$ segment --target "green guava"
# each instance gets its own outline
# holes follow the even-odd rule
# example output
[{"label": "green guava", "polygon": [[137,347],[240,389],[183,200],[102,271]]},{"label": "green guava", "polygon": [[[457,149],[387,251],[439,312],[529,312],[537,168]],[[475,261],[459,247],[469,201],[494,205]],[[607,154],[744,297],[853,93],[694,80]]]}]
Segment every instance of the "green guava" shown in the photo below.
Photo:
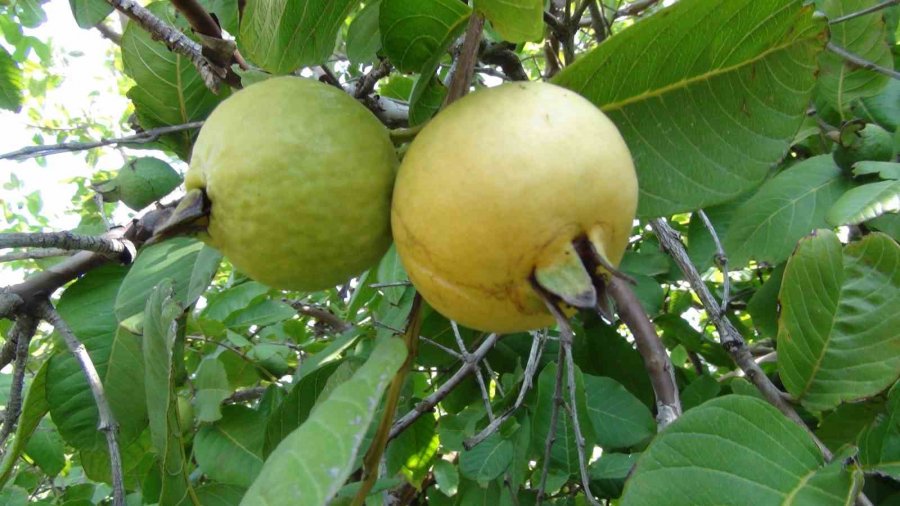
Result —
[{"label": "green guava", "polygon": [[894,150],[893,145],[894,141],[891,133],[876,124],[870,123],[857,132],[849,135],[849,142],[838,145],[833,154],[834,161],[842,168],[846,170],[851,170],[853,165],[860,161],[888,161],[892,159]]},{"label": "green guava", "polygon": [[343,91],[313,80],[288,76],[269,79],[241,90],[222,102],[205,122],[194,145],[190,169],[186,177],[186,190],[203,189],[211,205],[207,232],[200,237],[221,251],[236,267],[255,280],[280,289],[311,291],[336,286],[372,266],[384,255],[391,241],[390,224],[391,193],[398,160],[387,130],[371,112]]},{"label": "green guava", "polygon": [[116,177],[109,181],[94,184],[95,189],[102,195],[104,200],[108,202],[120,201],[130,208],[137,211],[142,209],[164,197],[181,184],[183,178],[167,162],[151,157],[142,157],[131,160],[120,169]]}]

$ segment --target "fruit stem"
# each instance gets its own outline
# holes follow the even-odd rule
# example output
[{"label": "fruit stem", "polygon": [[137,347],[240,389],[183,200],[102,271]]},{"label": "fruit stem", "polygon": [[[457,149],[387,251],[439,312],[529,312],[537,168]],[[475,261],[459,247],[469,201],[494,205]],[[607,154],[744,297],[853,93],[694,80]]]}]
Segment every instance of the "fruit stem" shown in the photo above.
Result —
[{"label": "fruit stem", "polygon": [[406,143],[411,142],[427,123],[422,124],[406,128],[396,128],[389,131],[390,138],[394,145],[400,145]]}]

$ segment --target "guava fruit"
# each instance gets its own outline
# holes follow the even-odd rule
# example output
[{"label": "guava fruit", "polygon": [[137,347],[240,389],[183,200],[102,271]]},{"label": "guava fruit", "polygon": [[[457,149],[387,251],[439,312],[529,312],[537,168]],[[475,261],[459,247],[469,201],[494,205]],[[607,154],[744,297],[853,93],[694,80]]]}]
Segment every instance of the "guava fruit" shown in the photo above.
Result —
[{"label": "guava fruit", "polygon": [[397,251],[414,285],[436,310],[464,325],[479,330],[504,333],[540,328],[554,321],[533,283],[539,272],[567,271],[574,262],[583,271],[572,241],[587,241],[610,268],[617,266],[627,245],[637,205],[637,180],[630,152],[614,124],[595,106],[574,92],[547,83],[513,83],[474,92],[449,106],[426,125],[411,144],[400,167],[394,190],[392,224]]},{"label": "guava fruit", "polygon": [[123,166],[112,180],[94,184],[94,188],[102,195],[104,200],[108,202],[120,201],[133,210],[140,210],[167,195],[182,183],[182,177],[167,163],[154,157],[142,157],[131,160]]},{"label": "guava fruit", "polygon": [[839,144],[832,155],[835,161],[842,169],[851,170],[853,165],[860,161],[891,161],[894,151],[892,134],[883,128],[873,123],[869,123],[859,131],[848,135],[849,141],[844,144]]},{"label": "guava fruit", "polygon": [[207,119],[194,146],[190,169],[185,177],[187,190],[203,189],[210,203],[208,228],[201,238],[221,251],[234,266],[255,280],[276,288],[307,291],[319,290],[340,284],[378,262],[390,244],[390,198],[398,160],[387,130],[368,109],[340,90],[314,80],[292,77],[277,77],[251,85],[223,101]]}]

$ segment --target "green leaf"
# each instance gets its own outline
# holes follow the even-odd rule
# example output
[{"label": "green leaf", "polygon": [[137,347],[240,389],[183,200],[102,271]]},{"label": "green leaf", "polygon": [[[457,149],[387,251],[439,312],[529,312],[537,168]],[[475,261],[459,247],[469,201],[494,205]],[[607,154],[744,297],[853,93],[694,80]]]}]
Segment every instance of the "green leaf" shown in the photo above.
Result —
[{"label": "green leaf", "polygon": [[470,450],[465,450],[460,454],[459,469],[462,476],[479,482],[487,482],[495,479],[504,473],[512,461],[514,450],[512,442],[502,437],[499,433],[495,432],[481,443]]},{"label": "green leaf", "polygon": [[[205,483],[195,489],[196,495],[199,500],[199,504],[206,506],[237,506],[240,502],[245,492],[244,488],[231,485],[216,483]],[[177,506],[194,506],[194,503],[189,499],[187,499]]]},{"label": "green leaf", "polygon": [[437,453],[439,442],[436,429],[436,420],[430,416],[422,416],[390,442],[385,455],[387,465],[388,475],[392,476],[400,473],[415,487],[420,488],[426,476]]},{"label": "green leaf", "polygon": [[681,394],[682,408],[686,411],[699,405],[717,396],[721,390],[721,386],[715,377],[705,374],[700,376],[682,390]]},{"label": "green leaf", "polygon": [[28,28],[35,28],[47,20],[47,16],[41,5],[44,1],[40,0],[16,0],[15,5],[20,24]]},{"label": "green leaf", "polygon": [[176,398],[173,386],[173,372],[174,366],[172,352],[176,337],[176,319],[183,311],[176,300],[174,283],[167,279],[149,293],[146,307],[142,345],[144,359],[146,400],[152,444],[157,453],[162,480],[159,502],[163,504],[177,504],[189,495],[187,476],[187,462],[181,440],[181,432],[177,418]]},{"label": "green leaf", "polygon": [[[361,444],[383,392],[394,374],[406,358],[405,344],[397,338],[382,338],[364,365],[358,369],[350,380],[337,387],[325,401],[319,403],[305,423],[283,440],[267,459],[259,476],[240,503],[246,506],[265,504],[269,506],[316,506],[327,503],[338,491],[352,472]],[[316,460],[308,459],[309,455],[316,455]]]},{"label": "green leaf", "polygon": [[[554,398],[557,370],[557,363],[548,363],[539,374],[536,384],[537,394],[532,410],[533,414],[532,423],[531,447],[544,449],[550,428],[550,423],[555,402]],[[578,475],[579,463],[574,429],[570,417],[564,409],[560,408],[557,419],[555,439],[550,455],[550,468],[566,476]],[[591,421],[585,398],[585,387],[581,371],[575,369],[577,408],[581,429],[584,433],[587,448],[592,448],[594,438]],[[563,379],[564,399],[569,403],[565,375]],[[543,461],[543,450],[540,457]]]},{"label": "green leaf", "polygon": [[436,486],[442,493],[448,497],[455,495],[458,489],[459,481],[459,475],[457,467],[450,462],[440,459],[434,465],[433,470]]},{"label": "green leaf", "polygon": [[347,58],[355,65],[374,62],[381,47],[381,36],[379,30],[379,16],[381,0],[370,0],[354,18],[348,29],[346,44]]},{"label": "green leaf", "polygon": [[[225,88],[216,96],[205,85],[201,76],[191,62],[185,57],[170,51],[160,42],[153,40],[150,34],[136,23],[128,23],[123,33],[121,44],[124,71],[137,83],[126,95],[134,102],[136,116],[144,129],[181,124],[205,119],[215,106],[229,94]],[[189,130],[167,135],[161,139],[162,143],[184,160],[188,159],[196,131]],[[176,17],[174,9],[169,2],[156,2],[148,6],[149,10],[166,22],[186,30],[186,23],[181,16]]]},{"label": "green leaf", "polygon": [[433,74],[424,71],[426,65],[435,55],[443,52],[463,29],[472,11],[466,4],[455,0],[382,0],[379,19],[379,25],[383,49],[385,53],[397,69],[404,73],[421,72],[425,75]]},{"label": "green leaf", "polygon": [[483,13],[493,26],[496,31],[506,40],[513,42],[537,41],[543,37],[543,12],[544,4],[543,0],[475,0],[475,8]]},{"label": "green leaf", "polygon": [[900,382],[891,389],[888,396],[887,413],[878,417],[867,427],[863,430],[859,437],[859,461],[865,471],[883,473],[900,480]]},{"label": "green leaf", "polygon": [[682,0],[610,38],[561,72],[554,81],[583,95],[603,110],[618,127],[632,151],[640,182],[639,215],[643,217],[666,216],[726,202],[755,187],[784,155],[803,120],[815,82],[817,57],[825,42],[826,24],[813,16],[812,7],[799,0]]},{"label": "green leaf", "polygon": [[[64,292],[58,305],[59,312],[88,352],[104,387],[107,399],[119,426],[119,439],[122,444],[127,444],[136,438],[147,424],[147,414],[143,396],[143,368],[139,338],[120,329],[111,305],[127,272],[124,267],[109,265],[92,271],[72,285]],[[99,417],[94,398],[80,365],[70,352],[63,348],[50,359],[46,386],[51,415],[64,439],[77,449],[102,449],[107,447],[105,436],[97,430]]]},{"label": "green leaf", "polygon": [[301,67],[321,64],[332,54],[339,29],[352,9],[358,2],[351,0],[258,0],[248,3],[244,9],[238,41],[242,53],[259,66],[275,74],[287,74]]},{"label": "green leaf", "polygon": [[845,445],[856,445],[861,431],[875,420],[876,416],[884,412],[885,404],[882,400],[872,400],[868,402],[856,403],[843,403],[823,418],[815,432],[817,437],[832,451],[836,451]]},{"label": "green leaf", "polygon": [[887,213],[897,213],[900,209],[900,181],[892,180],[863,185],[849,190],[830,208],[826,217],[827,222],[835,226],[857,224],[877,217]]},{"label": "green leaf", "polygon": [[826,226],[825,216],[828,210],[848,188],[849,184],[842,176],[840,170],[828,154],[808,159],[789,168],[768,181],[746,202],[737,210],[723,243],[732,268],[745,265],[751,257],[758,262],[780,263],[790,255],[798,240],[815,229]]},{"label": "green leaf", "polygon": [[764,336],[773,338],[777,335],[778,323],[778,296],[782,282],[784,271],[784,264],[780,264],[772,272],[760,288],[752,296],[747,305],[747,309],[751,316],[754,325],[760,332]]},{"label": "green leaf", "polygon": [[823,469],[823,457],[805,431],[764,401],[752,397],[731,395],[715,399],[685,413],[656,438],[642,455],[633,474],[626,484],[622,502],[623,506],[673,504],[690,504],[694,506],[709,506],[726,504],[845,505],[851,503],[855,477],[842,470],[839,461],[837,469]]},{"label": "green leaf", "polygon": [[596,443],[606,450],[634,447],[652,437],[656,431],[656,424],[650,409],[625,389],[621,384],[610,378],[584,375],[587,412],[596,435]]},{"label": "green leaf", "polygon": [[175,298],[184,308],[192,305],[206,288],[217,270],[221,257],[214,249],[204,246],[202,242],[187,237],[179,237],[146,247],[141,251],[124,280],[115,301],[115,314],[121,323],[142,311],[150,293],[159,282],[167,278],[175,280]]},{"label": "green leaf", "polygon": [[[840,56],[830,51],[824,51],[819,58],[820,70],[817,93],[819,99],[823,99],[842,114],[849,109],[850,105],[855,99],[874,96],[883,90],[889,80],[887,76],[849,63]],[[882,14],[861,16],[830,26],[831,42],[848,51],[883,67],[893,68],[892,55],[886,41],[885,21]],[[877,5],[882,0],[823,0],[822,9],[828,18],[832,19]]]},{"label": "green leaf", "polygon": [[432,77],[436,68],[432,69],[429,67],[417,79],[410,98],[410,125],[415,126],[420,125],[425,123],[439,111],[448,92],[447,88],[443,84],[438,78]]},{"label": "green leaf", "polygon": [[0,491],[5,486],[19,457],[25,448],[29,439],[41,420],[48,411],[49,407],[46,398],[46,381],[49,362],[44,362],[27,388],[23,401],[21,413],[12,444],[5,449],[0,462]]},{"label": "green leaf", "polygon": [[16,112],[20,111],[23,101],[22,91],[24,87],[22,71],[10,54],[2,47],[0,47],[0,109],[4,109]]},{"label": "green leaf", "polygon": [[[141,436],[128,445],[121,448],[120,455],[122,464],[123,476],[126,488],[130,490],[140,488],[142,482],[146,477],[148,472],[155,463],[155,456],[151,449],[149,432],[145,431]],[[112,476],[108,448],[94,450],[83,450],[79,452],[79,458],[86,477],[98,482],[112,484]]]},{"label": "green leaf", "polygon": [[269,417],[267,424],[264,448],[264,456],[268,456],[280,442],[298,427],[307,419],[323,390],[327,380],[342,362],[331,362],[301,378],[293,387],[287,396]]},{"label": "green leaf", "polygon": [[893,79],[889,79],[887,85],[878,95],[858,100],[851,104],[851,111],[854,115],[862,118],[870,122],[875,122],[884,128],[889,131],[896,131],[900,125],[900,80]]},{"label": "green leaf", "polygon": [[638,454],[604,453],[599,459],[591,464],[589,468],[590,480],[593,492],[605,498],[617,498],[621,496],[626,479],[637,462]]},{"label": "green leaf", "polygon": [[877,174],[881,179],[890,180],[900,180],[900,163],[894,162],[860,161],[853,165],[853,175],[860,176],[871,174]]},{"label": "green leaf", "polygon": [[654,394],[648,377],[644,369],[643,360],[635,348],[611,326],[599,322],[585,327],[584,332],[576,332],[573,344],[573,353],[576,364],[587,374],[612,378],[618,382],[650,408],[655,406]]},{"label": "green leaf", "polygon": [[262,451],[265,434],[264,415],[248,407],[236,405],[224,406],[222,418],[213,424],[203,426],[198,432],[194,441],[194,454],[200,469],[213,480],[226,484],[249,487],[258,474],[263,465]]},{"label": "green leaf", "polygon": [[895,331],[900,325],[900,245],[881,233],[873,233],[841,250],[841,243],[833,232],[819,229],[814,235],[801,241],[787,265],[780,295],[782,307],[778,337],[778,362],[780,376],[788,392],[810,410],[821,411],[833,408],[842,402],[860,399],[876,394],[891,385],[900,374],[900,335]]},{"label": "green leaf", "polygon": [[221,403],[231,394],[231,390],[224,364],[216,358],[209,357],[203,360],[197,370],[195,382],[196,392],[195,396],[196,414],[197,419],[202,422],[214,422],[222,418]]},{"label": "green leaf", "polygon": [[69,4],[76,22],[80,28],[89,29],[93,27],[105,19],[114,9],[113,5],[103,0],[69,0]]}]

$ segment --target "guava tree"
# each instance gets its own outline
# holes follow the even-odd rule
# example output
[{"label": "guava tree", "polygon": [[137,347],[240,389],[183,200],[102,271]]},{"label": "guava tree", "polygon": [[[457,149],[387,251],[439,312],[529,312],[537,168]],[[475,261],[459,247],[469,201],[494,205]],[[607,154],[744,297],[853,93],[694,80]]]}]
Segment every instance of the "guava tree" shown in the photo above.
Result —
[{"label": "guava tree", "polygon": [[[75,117],[20,149],[0,155],[2,178],[15,190],[20,161],[76,152],[95,175],[75,178],[72,211],[81,221],[72,231],[52,228],[31,194],[4,201],[0,261],[10,282],[0,289],[1,378],[0,503],[73,505],[566,504],[685,505],[900,504],[900,89],[897,0],[473,0],[176,0],[142,4],[132,0],[69,0],[78,26],[105,34],[112,52],[109,78],[129,101],[119,125]],[[0,6],[0,108],[40,119],[40,96],[60,81],[48,71],[54,48],[31,31],[46,21],[43,0],[2,0]],[[540,232],[581,206],[591,209],[598,227],[569,229],[550,258]],[[115,148],[128,157],[121,167],[98,166],[98,154]],[[585,159],[602,170],[599,182],[572,170]],[[629,197],[632,159],[638,185],[636,211]],[[592,114],[616,128],[585,126]],[[488,256],[493,270],[473,260]]]}]

